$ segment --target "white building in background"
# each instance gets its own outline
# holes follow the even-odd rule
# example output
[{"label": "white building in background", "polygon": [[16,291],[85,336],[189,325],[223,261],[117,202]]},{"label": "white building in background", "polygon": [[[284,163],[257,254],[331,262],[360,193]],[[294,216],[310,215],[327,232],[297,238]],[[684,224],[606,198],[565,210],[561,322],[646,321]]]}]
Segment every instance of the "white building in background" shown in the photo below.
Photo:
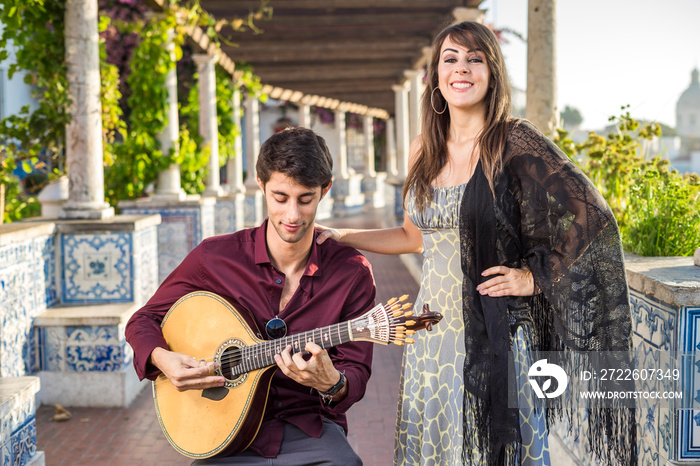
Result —
[{"label": "white building in background", "polygon": [[681,172],[691,172],[700,173],[700,89],[699,72],[697,68],[692,70],[690,86],[682,93],[677,102],[676,109],[676,127],[680,141],[676,157],[669,157],[673,166]]}]

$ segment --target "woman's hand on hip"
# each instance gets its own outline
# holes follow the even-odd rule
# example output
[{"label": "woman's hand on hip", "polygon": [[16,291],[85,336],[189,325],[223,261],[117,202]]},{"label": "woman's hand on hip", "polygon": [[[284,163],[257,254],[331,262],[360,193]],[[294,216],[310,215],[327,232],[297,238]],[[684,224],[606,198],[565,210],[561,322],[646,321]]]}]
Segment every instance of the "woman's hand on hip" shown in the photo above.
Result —
[{"label": "woman's hand on hip", "polygon": [[534,294],[535,286],[533,277],[531,271],[526,268],[511,268],[503,266],[494,266],[482,272],[482,276],[487,276],[497,275],[484,282],[477,286],[477,290],[480,294],[492,297],[513,296],[530,296]]}]

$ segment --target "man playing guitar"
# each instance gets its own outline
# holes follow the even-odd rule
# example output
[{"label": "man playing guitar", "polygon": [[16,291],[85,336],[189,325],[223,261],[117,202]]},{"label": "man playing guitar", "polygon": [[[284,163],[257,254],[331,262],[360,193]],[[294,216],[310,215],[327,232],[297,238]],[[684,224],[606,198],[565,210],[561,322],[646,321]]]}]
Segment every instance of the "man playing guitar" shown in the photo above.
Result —
[{"label": "man playing guitar", "polygon": [[[257,181],[265,196],[268,217],[261,226],[207,239],[197,246],[165,280],[148,303],[131,318],[126,327],[126,337],[134,351],[134,364],[139,378],[154,380],[163,373],[178,391],[208,389],[225,386],[226,378],[217,371],[220,363],[198,359],[196,355],[170,351],[160,327],[171,306],[186,294],[200,290],[214,293],[250,313],[259,339],[274,339],[356,318],[375,305],[375,286],[369,262],[356,250],[331,240],[316,245],[315,217],[318,204],[332,186],[332,158],[324,140],[309,129],[290,128],[271,136],[262,146],[256,167]],[[305,346],[306,356],[288,346],[273,357],[279,369],[272,378],[268,399],[259,430],[247,448],[238,454],[197,460],[192,464],[269,464],[269,458],[276,458],[274,464],[295,465],[309,464],[358,465],[363,463],[347,442],[346,410],[363,397],[371,369],[372,343],[352,341],[326,350],[310,340]]]}]

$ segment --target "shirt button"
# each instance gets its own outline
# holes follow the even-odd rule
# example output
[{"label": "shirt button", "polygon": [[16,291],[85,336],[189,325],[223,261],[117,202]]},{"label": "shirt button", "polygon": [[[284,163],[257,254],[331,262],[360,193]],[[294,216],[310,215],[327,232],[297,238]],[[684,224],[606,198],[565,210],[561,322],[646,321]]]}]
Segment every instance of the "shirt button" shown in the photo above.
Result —
[{"label": "shirt button", "polygon": [[275,280],[277,284],[279,284],[283,281],[282,280],[278,278],[278,279]]},{"label": "shirt button", "polygon": [[277,402],[277,406],[280,407],[284,404],[281,402]]}]

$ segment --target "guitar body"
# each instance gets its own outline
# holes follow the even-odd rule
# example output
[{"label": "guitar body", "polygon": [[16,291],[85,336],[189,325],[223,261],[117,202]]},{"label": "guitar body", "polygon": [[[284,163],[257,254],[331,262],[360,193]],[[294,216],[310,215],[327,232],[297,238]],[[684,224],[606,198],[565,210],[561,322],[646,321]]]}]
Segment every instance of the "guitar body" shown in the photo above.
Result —
[{"label": "guitar body", "polygon": [[379,304],[359,317],[346,321],[273,340],[261,340],[255,336],[257,327],[249,314],[240,312],[218,295],[204,291],[197,291],[184,296],[171,307],[160,326],[170,351],[192,356],[196,359],[219,363],[216,373],[226,379],[224,387],[179,392],[162,373],[153,383],[153,393],[156,411],[162,429],[169,442],[179,453],[194,459],[234,455],[246,449],[252,442],[260,429],[273,375],[277,367],[273,358],[289,346],[293,353],[309,354],[304,349],[307,342],[313,342],[325,349],[352,341],[366,341],[385,345],[391,342],[397,344],[412,343],[412,339],[405,337],[423,328],[429,329],[443,317],[439,313],[429,312],[426,304],[423,314],[414,317],[409,304],[400,304],[408,297],[393,298],[385,305]]},{"label": "guitar body", "polygon": [[[254,439],[261,424],[271,381],[276,366],[251,371],[220,391],[225,395],[219,400],[204,396],[203,390],[178,391],[163,374],[153,382],[153,394],[157,415],[163,431],[171,445],[182,454],[191,458],[207,458],[212,456],[231,455],[244,450]],[[256,325],[218,295],[203,291],[188,294],[175,303],[166,316],[162,324],[162,331],[171,351],[206,359],[218,353],[224,341],[230,344],[234,334],[237,346],[251,346],[261,342],[250,328]]]}]

